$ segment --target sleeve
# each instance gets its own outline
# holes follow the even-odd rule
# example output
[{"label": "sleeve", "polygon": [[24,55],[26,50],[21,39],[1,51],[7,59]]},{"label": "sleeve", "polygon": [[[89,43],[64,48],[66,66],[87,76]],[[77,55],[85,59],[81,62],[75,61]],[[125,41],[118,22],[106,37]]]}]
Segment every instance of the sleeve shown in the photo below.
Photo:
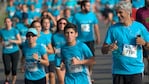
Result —
[{"label": "sleeve", "polygon": [[19,32],[15,27],[14,30],[15,35],[18,35],[19,33]]},{"label": "sleeve", "polygon": [[113,42],[113,38],[112,34],[111,27],[109,27],[107,32],[105,38],[104,42],[108,44],[111,44]]},{"label": "sleeve", "polygon": [[98,22],[97,16],[93,13],[94,20],[94,24],[98,24],[99,20]]},{"label": "sleeve", "polygon": [[46,38],[46,46],[47,46],[52,43],[51,42],[52,37],[49,35],[50,36]]},{"label": "sleeve", "polygon": [[42,56],[47,53],[45,47],[44,47],[41,45],[40,44],[39,50],[41,54],[41,56]]},{"label": "sleeve", "polygon": [[142,24],[141,23],[142,29],[142,35],[143,37],[146,42],[149,42],[149,31],[148,33],[147,28],[144,28],[146,27]]}]

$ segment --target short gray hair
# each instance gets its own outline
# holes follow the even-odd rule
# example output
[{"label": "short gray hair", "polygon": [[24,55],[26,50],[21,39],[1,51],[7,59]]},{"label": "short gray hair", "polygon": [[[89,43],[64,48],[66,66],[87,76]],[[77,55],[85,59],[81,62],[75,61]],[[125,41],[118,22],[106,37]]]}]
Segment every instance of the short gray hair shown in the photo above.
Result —
[{"label": "short gray hair", "polygon": [[116,10],[121,9],[128,11],[131,15],[132,12],[132,6],[131,2],[125,1],[120,1],[115,7]]}]

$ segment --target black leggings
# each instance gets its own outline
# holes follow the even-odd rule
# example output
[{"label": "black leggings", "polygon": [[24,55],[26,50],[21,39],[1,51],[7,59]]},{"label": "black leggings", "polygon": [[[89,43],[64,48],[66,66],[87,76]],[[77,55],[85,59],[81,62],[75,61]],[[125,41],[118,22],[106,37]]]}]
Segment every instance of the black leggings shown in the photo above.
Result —
[{"label": "black leggings", "polygon": [[3,57],[4,68],[5,70],[5,75],[9,75],[11,70],[12,70],[12,74],[13,76],[17,74],[17,67],[19,59],[19,51],[16,51],[16,52],[8,54],[4,54],[4,52],[2,57]]},{"label": "black leggings", "polygon": [[93,55],[94,57],[95,55],[95,47],[94,49],[95,42],[93,41],[87,41],[89,42],[84,42],[89,48],[91,51]]}]

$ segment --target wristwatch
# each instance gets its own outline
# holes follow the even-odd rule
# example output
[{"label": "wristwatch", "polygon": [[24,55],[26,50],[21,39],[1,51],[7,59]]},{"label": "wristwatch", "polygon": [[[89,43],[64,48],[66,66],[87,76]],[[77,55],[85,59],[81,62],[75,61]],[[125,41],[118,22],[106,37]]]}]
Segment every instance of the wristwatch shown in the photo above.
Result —
[{"label": "wristwatch", "polygon": [[41,60],[40,62],[41,58],[37,58],[39,59],[37,60],[40,64]]}]

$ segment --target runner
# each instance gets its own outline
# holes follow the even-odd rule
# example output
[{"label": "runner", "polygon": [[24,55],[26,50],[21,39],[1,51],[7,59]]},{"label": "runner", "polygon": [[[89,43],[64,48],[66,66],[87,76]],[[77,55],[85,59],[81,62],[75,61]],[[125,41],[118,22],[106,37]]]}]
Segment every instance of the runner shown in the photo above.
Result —
[{"label": "runner", "polygon": [[66,44],[61,48],[61,52],[62,60],[64,63],[66,68],[65,79],[65,83],[63,84],[91,84],[91,81],[89,73],[88,68],[87,66],[95,63],[95,61],[92,53],[89,48],[88,48],[86,44],[83,43],[76,39],[78,35],[77,29],[76,25],[69,23],[65,26],[64,30],[64,34],[66,39]]},{"label": "runner", "polygon": [[46,76],[44,66],[48,66],[49,64],[47,55],[45,47],[40,44],[39,44],[36,42],[38,34],[37,30],[34,28],[30,28],[27,33],[26,35],[26,39],[27,39],[25,43],[23,44],[23,48],[22,50],[24,55],[23,57],[25,61],[25,84],[46,84]]},{"label": "runner", "polygon": [[10,76],[10,72],[12,72],[12,84],[15,84],[16,83],[17,67],[19,59],[19,46],[17,45],[21,44],[21,38],[18,30],[12,27],[12,22],[10,18],[5,18],[5,28],[1,29],[0,32],[0,42],[3,48],[2,52],[2,56],[3,60],[2,58],[4,64],[5,76],[5,83],[3,84],[9,84]]},{"label": "runner", "polygon": [[60,58],[61,60],[60,52],[61,48],[66,42],[64,35],[64,28],[68,23],[67,19],[65,18],[60,18],[57,22],[57,30],[55,34],[53,34],[52,41],[53,46],[55,50],[56,58],[55,56],[56,66],[56,71],[58,79],[58,84],[64,84],[64,80],[65,72],[64,64],[62,63],[63,64],[59,64],[61,63]]}]

